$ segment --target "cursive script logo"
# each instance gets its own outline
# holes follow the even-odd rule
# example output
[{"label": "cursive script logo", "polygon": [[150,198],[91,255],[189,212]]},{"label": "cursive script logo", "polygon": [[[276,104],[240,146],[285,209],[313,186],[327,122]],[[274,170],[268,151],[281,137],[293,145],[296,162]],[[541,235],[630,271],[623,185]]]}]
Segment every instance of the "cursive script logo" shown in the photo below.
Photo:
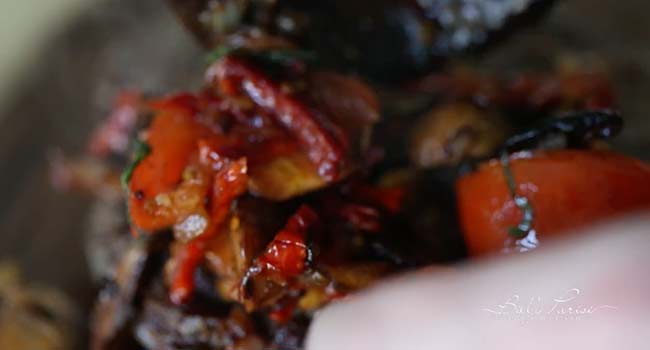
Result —
[{"label": "cursive script logo", "polygon": [[557,297],[548,300],[538,297],[524,298],[518,294],[514,294],[505,301],[493,308],[484,308],[481,310],[487,313],[498,319],[515,320],[525,322],[535,320],[579,320],[602,310],[616,310],[617,307],[609,305],[586,305],[580,303],[579,298],[581,291],[577,288],[572,288]]}]

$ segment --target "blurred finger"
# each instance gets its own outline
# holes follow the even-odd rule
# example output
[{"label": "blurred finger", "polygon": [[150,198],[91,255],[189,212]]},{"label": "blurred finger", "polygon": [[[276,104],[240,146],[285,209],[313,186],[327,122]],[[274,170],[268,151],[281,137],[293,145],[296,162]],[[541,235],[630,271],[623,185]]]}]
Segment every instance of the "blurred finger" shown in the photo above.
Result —
[{"label": "blurred finger", "polygon": [[367,292],[327,308],[316,317],[307,340],[307,350],[358,350],[509,349],[618,349],[648,349],[647,336],[650,332],[650,215],[641,218],[600,226],[590,235],[546,247],[525,255],[496,259],[462,267],[456,272],[424,272],[395,279]]}]

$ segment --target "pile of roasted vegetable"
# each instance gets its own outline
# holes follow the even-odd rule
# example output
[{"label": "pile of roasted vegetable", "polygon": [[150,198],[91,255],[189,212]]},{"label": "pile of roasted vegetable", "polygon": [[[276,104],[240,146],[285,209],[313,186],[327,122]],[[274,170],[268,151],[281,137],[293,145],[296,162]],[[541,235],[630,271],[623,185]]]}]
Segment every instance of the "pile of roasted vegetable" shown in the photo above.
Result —
[{"label": "pile of roasted vegetable", "polygon": [[[470,69],[441,69],[440,60],[488,42],[495,33],[541,11],[550,1],[396,1],[330,1],[196,0],[171,2],[185,23],[213,52],[201,89],[157,98],[125,91],[111,115],[92,137],[88,156],[77,160],[55,159],[53,175],[57,185],[93,191],[100,196],[102,207],[129,221],[103,219],[88,239],[91,268],[102,284],[94,316],[92,349],[299,349],[311,316],[321,307],[393,273],[490,254],[528,251],[575,227],[634,210],[650,208],[650,165],[607,150],[606,141],[623,127],[610,86],[603,72],[566,70],[501,77]],[[369,85],[362,80],[396,82]],[[121,177],[114,171],[129,162]]]}]

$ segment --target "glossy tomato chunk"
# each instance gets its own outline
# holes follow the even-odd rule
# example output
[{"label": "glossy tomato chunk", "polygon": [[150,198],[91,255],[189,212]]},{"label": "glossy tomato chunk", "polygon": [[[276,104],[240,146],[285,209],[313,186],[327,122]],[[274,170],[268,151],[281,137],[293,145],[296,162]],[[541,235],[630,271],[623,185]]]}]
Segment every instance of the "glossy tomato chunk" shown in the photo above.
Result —
[{"label": "glossy tomato chunk", "polygon": [[[638,160],[614,153],[602,151],[563,150],[514,155],[510,157],[510,166],[515,182],[516,193],[528,199],[533,209],[534,243],[543,243],[546,238],[562,234],[578,227],[627,212],[650,208],[650,166]],[[505,177],[503,163],[497,159],[482,164],[477,171],[460,178],[457,184],[457,194],[459,215],[464,236],[470,255],[475,256],[512,249],[517,250],[517,238],[508,231],[518,225],[522,218],[522,210],[516,206]]]}]

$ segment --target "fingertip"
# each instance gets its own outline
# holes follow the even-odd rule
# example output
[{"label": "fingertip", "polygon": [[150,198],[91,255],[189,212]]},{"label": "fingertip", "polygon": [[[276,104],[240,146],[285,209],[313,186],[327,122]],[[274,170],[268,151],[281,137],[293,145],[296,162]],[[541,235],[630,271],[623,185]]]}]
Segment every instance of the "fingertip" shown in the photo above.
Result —
[{"label": "fingertip", "polygon": [[[645,297],[650,289],[646,271],[649,261],[650,219],[647,215],[603,225],[592,229],[590,235],[578,235],[565,242],[551,244],[535,253],[515,258],[503,258],[471,263],[459,271],[423,271],[381,282],[372,289],[329,306],[316,315],[306,338],[306,350],[379,350],[398,349],[427,350],[432,348],[481,349],[516,349],[520,343],[527,342],[527,349],[569,348],[611,349],[613,344],[629,344],[629,349],[639,349],[640,334],[646,334],[650,304]],[[484,309],[497,307],[514,294],[521,295],[522,300],[541,300],[544,308],[552,308],[556,298],[570,288],[580,288],[580,297],[575,302],[578,307],[616,306],[612,310],[604,309],[579,321],[572,320],[566,315],[554,315],[547,320],[531,321],[524,326],[513,316],[514,321],[490,317]],[[530,319],[537,320],[535,314]],[[504,344],[503,339],[511,340]]]},{"label": "fingertip", "polygon": [[367,342],[375,338],[363,329],[368,323],[360,320],[359,318],[368,317],[364,311],[353,311],[359,308],[349,301],[338,302],[319,312],[315,317],[311,325],[307,336],[306,345],[306,350],[327,350],[338,349],[343,350],[352,349],[351,344],[356,344],[355,350],[365,350]]}]

